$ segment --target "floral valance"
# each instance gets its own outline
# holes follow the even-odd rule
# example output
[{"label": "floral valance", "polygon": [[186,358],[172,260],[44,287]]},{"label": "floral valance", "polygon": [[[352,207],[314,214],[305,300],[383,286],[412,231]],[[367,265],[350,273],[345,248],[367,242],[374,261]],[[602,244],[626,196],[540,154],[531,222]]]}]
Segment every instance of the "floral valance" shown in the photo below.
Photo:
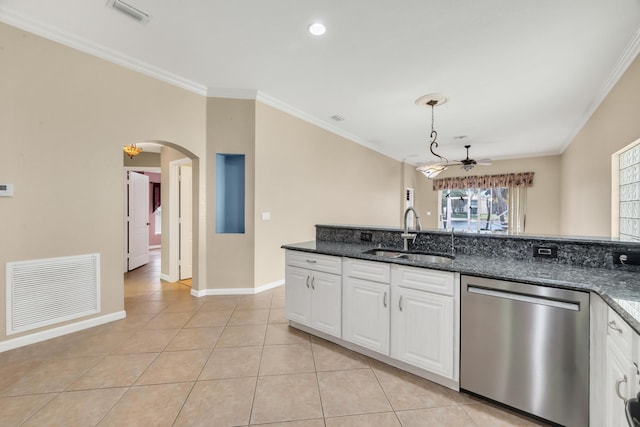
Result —
[{"label": "floral valance", "polygon": [[435,179],[433,181],[433,190],[455,189],[478,188],[513,187],[523,186],[521,187],[529,187],[533,185],[534,172],[525,172],[523,173],[514,173],[493,175],[473,176],[456,177]]}]

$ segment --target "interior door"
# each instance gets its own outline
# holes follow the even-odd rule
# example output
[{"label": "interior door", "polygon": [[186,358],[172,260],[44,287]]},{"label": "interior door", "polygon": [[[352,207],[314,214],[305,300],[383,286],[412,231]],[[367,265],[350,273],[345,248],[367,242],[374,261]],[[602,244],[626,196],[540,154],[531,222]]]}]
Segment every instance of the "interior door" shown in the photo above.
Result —
[{"label": "interior door", "polygon": [[148,263],[150,259],[149,252],[149,177],[140,173],[132,172],[128,172],[127,229],[127,243],[128,263],[127,270],[130,271]]},{"label": "interior door", "polygon": [[180,280],[187,279],[192,277],[192,242],[193,238],[192,227],[192,169],[191,165],[180,165],[180,182],[179,189],[180,209],[179,207],[180,226],[179,230],[180,234],[180,246],[179,255],[180,263],[179,276]]}]

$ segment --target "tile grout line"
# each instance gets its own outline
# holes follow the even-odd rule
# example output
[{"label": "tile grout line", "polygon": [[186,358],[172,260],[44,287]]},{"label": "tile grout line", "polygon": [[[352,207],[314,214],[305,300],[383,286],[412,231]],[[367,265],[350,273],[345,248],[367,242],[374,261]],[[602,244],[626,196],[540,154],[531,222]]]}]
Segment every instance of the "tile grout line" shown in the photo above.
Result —
[{"label": "tile grout line", "polygon": [[309,342],[311,349],[313,362],[314,364],[314,368],[318,393],[322,414],[323,422],[325,426],[326,427],[326,417],[324,407],[321,390],[320,389],[320,381],[318,376],[318,372],[316,362],[316,357],[311,336],[309,336]]}]

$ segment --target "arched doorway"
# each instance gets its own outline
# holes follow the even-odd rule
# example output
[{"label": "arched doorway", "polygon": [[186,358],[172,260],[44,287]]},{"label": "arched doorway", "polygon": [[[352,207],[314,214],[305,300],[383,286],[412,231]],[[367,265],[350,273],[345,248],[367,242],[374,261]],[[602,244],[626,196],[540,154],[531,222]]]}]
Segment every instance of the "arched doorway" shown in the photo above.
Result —
[{"label": "arched doorway", "polygon": [[[193,287],[198,290],[198,269],[199,265],[198,254],[199,237],[198,232],[199,210],[199,158],[190,151],[179,145],[168,141],[152,140],[135,144],[143,149],[142,153],[132,159],[124,155],[124,171],[147,170],[159,170],[161,178],[161,201],[162,211],[161,266],[160,279],[174,283],[180,279],[181,260],[180,255],[191,254],[190,267]],[[189,165],[192,172],[190,176],[191,184],[189,194],[183,194],[182,200],[189,199],[191,211],[187,221],[180,221],[180,214],[184,217],[185,207],[180,208],[180,184],[176,174],[181,165]],[[190,229],[190,240],[180,239],[180,225],[187,222],[193,225]],[[125,222],[125,244],[122,249],[126,267],[126,257],[128,256],[126,226]],[[125,205],[124,217],[126,222],[128,213]],[[185,247],[185,241],[189,241],[189,246]],[[125,182],[125,199],[127,194]],[[155,153],[152,157],[148,153]]]}]

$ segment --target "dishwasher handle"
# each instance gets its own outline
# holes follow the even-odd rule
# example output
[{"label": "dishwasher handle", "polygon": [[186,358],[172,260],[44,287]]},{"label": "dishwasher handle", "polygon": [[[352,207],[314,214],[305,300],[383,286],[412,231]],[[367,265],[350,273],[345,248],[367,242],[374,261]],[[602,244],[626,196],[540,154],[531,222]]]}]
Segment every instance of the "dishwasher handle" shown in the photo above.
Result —
[{"label": "dishwasher handle", "polygon": [[550,306],[551,307],[565,309],[575,311],[580,311],[580,304],[575,302],[566,302],[540,296],[527,295],[518,293],[469,285],[466,292],[482,295],[512,300],[526,303]]}]

